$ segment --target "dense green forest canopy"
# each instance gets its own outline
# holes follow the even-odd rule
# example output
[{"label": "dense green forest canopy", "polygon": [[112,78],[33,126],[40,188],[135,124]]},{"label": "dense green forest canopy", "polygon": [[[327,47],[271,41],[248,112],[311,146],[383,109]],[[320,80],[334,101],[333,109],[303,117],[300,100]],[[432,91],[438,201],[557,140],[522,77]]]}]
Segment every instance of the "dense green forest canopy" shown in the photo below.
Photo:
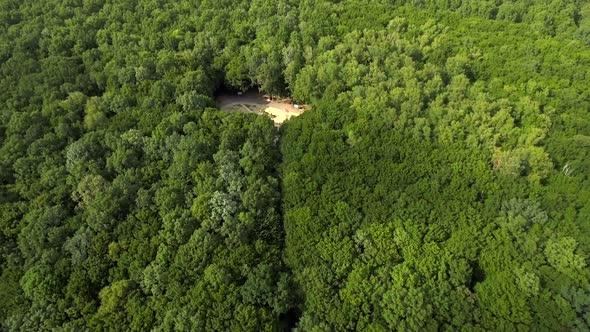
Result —
[{"label": "dense green forest canopy", "polygon": [[[392,331],[484,330],[585,331],[590,329],[590,1],[580,0],[470,0],[466,1],[252,0],[117,1],[109,0],[0,0],[0,331],[285,331]],[[276,128],[270,119],[252,114],[224,113],[215,108],[215,93],[253,89],[310,104],[312,109]]]}]

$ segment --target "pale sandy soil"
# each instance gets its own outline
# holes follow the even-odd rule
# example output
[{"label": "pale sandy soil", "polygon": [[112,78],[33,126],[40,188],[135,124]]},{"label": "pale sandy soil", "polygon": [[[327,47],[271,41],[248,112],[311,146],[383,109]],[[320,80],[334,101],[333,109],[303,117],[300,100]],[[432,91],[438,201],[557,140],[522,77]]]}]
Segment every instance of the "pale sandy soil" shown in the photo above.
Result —
[{"label": "pale sandy soil", "polygon": [[235,95],[225,95],[217,97],[217,103],[219,108],[224,111],[231,112],[238,112],[249,113],[266,114],[271,117],[276,125],[280,125],[287,120],[294,116],[298,116],[303,113],[303,110],[295,108],[289,100],[282,101],[280,100],[275,100],[269,101],[259,94],[251,92],[241,96]]}]

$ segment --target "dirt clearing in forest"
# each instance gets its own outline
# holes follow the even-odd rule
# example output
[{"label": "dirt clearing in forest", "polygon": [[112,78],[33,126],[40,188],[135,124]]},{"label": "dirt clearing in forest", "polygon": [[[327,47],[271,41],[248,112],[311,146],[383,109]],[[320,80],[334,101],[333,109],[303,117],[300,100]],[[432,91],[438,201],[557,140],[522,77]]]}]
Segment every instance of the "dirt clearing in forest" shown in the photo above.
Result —
[{"label": "dirt clearing in forest", "polygon": [[231,112],[253,113],[260,114],[266,114],[271,117],[271,118],[277,126],[294,116],[300,116],[304,111],[304,109],[295,107],[289,99],[276,99],[270,100],[266,96],[253,92],[248,92],[241,95],[222,95],[217,97],[217,105],[222,111]]}]

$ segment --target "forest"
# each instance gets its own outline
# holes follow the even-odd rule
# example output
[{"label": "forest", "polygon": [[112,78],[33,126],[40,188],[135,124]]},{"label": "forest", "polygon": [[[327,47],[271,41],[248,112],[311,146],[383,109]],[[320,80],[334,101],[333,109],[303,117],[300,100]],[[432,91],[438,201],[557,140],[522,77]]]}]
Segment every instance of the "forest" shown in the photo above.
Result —
[{"label": "forest", "polygon": [[[590,0],[249,0],[45,0],[0,0],[0,331],[590,331]],[[279,127],[262,115],[221,112],[215,102],[220,91],[251,91],[288,97],[310,109]]]}]

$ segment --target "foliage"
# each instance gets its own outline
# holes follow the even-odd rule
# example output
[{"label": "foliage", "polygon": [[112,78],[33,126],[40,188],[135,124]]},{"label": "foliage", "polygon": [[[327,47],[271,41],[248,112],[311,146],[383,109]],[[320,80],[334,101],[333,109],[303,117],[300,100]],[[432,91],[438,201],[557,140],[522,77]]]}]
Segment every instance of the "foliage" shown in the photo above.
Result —
[{"label": "foliage", "polygon": [[[590,222],[590,47],[590,3],[584,0],[354,1],[305,0],[127,1],[89,0],[60,1],[0,0],[0,329],[11,331],[145,330],[314,331],[369,330],[590,330]],[[227,114],[214,109],[216,91],[250,89],[287,97],[311,105],[311,110],[276,129],[269,119],[250,114]]]}]

